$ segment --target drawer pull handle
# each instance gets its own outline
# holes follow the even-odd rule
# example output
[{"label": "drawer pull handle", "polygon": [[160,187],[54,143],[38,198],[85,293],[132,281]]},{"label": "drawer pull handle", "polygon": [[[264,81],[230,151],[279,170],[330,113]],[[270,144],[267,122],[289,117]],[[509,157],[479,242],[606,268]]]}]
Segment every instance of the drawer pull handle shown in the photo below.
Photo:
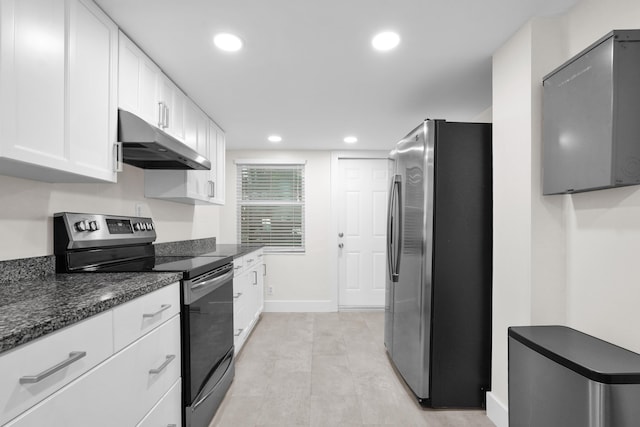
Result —
[{"label": "drawer pull handle", "polygon": [[242,294],[241,292],[233,296],[234,300],[235,299],[239,298]]},{"label": "drawer pull handle", "polygon": [[236,337],[237,337],[242,333],[244,329],[238,329],[237,333],[233,335]]},{"label": "drawer pull handle", "polygon": [[167,427],[177,427],[177,424],[168,424]]},{"label": "drawer pull handle", "polygon": [[171,304],[163,304],[159,310],[153,313],[145,313],[143,314],[143,318],[151,318],[156,316],[162,312],[170,308],[171,306]]},{"label": "drawer pull handle", "polygon": [[152,369],[149,370],[149,374],[158,374],[164,370],[175,358],[177,356],[173,355],[167,355],[165,361],[158,368]]},{"label": "drawer pull handle", "polygon": [[76,361],[86,356],[87,353],[84,351],[74,351],[69,353],[69,357],[65,360],[50,368],[36,375],[32,376],[24,376],[19,379],[19,384],[30,384],[37,383],[55,373],[61,370],[70,365]]}]

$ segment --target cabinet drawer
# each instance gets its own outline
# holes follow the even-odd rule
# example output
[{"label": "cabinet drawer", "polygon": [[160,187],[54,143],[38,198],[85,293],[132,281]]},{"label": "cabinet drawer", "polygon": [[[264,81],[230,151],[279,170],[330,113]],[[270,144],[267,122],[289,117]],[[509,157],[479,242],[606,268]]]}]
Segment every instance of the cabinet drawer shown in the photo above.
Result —
[{"label": "cabinet drawer", "polygon": [[10,351],[0,356],[0,424],[4,423],[37,403],[81,375],[113,354],[112,312],[108,311],[80,322]]},{"label": "cabinet drawer", "polygon": [[180,312],[180,283],[175,283],[116,307],[114,310],[114,347],[116,352],[123,348]]},{"label": "cabinet drawer", "polygon": [[[35,426],[62,427],[94,427],[135,426],[176,382],[180,376],[179,317],[174,317],[113,357],[57,392],[10,423],[6,427],[31,427]],[[170,360],[166,357],[171,355],[176,357]],[[156,373],[149,371],[160,370]]]},{"label": "cabinet drawer", "polygon": [[233,259],[234,271],[234,275],[236,276],[242,273],[243,272],[245,267],[244,262],[244,257],[237,257]]},{"label": "cabinet drawer", "polygon": [[181,426],[181,411],[182,407],[181,396],[181,380],[179,379],[154,407],[151,410],[137,426],[138,427],[174,426],[179,427]]},{"label": "cabinet drawer", "polygon": [[255,265],[259,262],[261,262],[263,257],[263,249],[260,249],[243,256],[245,268],[250,268]]}]

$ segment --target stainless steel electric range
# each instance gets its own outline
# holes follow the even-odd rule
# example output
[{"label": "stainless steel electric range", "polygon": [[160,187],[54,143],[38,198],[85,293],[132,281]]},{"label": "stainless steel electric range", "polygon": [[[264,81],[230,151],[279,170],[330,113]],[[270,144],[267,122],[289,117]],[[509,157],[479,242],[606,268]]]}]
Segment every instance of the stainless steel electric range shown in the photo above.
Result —
[{"label": "stainless steel electric range", "polygon": [[100,273],[113,272],[182,272],[181,313],[182,340],[183,420],[184,426],[208,426],[230,385],[234,375],[233,318],[233,257],[215,256],[194,256],[177,254],[156,256],[153,244],[156,238],[155,224],[151,218],[133,217],[110,215],[62,212],[54,214],[54,251],[56,258],[56,269],[57,273],[92,272]]}]

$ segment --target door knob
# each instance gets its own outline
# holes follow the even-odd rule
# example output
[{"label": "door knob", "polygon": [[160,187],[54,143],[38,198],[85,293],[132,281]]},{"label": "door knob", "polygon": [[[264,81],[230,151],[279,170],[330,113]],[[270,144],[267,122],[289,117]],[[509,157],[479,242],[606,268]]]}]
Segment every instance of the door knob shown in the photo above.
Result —
[{"label": "door knob", "polygon": [[343,243],[339,243],[338,247],[341,248],[345,247],[344,246],[344,244]]}]

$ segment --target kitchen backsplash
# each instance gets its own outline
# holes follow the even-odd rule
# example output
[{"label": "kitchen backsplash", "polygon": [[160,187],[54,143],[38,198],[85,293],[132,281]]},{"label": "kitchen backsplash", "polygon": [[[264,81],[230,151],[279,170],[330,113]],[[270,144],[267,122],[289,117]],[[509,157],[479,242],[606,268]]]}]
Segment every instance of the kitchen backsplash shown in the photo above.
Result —
[{"label": "kitchen backsplash", "polygon": [[216,251],[216,237],[208,238],[157,243],[154,245],[156,254],[160,256],[178,253],[185,255],[191,255],[195,256],[204,253]]}]

